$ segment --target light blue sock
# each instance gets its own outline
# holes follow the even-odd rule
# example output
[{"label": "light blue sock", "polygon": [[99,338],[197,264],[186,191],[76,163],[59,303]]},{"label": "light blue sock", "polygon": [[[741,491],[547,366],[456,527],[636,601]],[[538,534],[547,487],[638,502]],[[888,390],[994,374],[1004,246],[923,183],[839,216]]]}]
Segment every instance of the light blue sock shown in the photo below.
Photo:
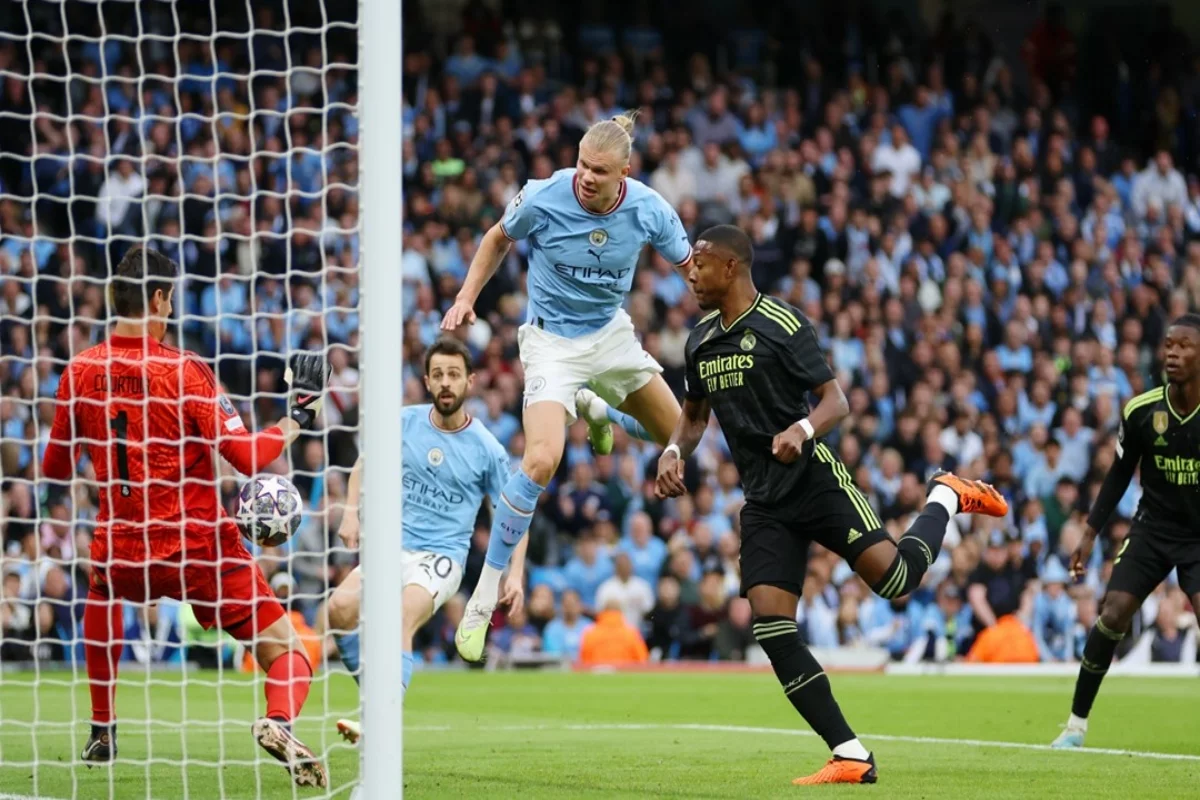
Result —
[{"label": "light blue sock", "polygon": [[405,694],[411,682],[414,663],[412,651],[404,651],[402,654],[402,687]]},{"label": "light blue sock", "polygon": [[633,417],[610,406],[607,406],[607,415],[609,420],[621,427],[628,435],[635,439],[650,442],[654,442],[655,438]]},{"label": "light blue sock", "polygon": [[359,666],[359,633],[356,631],[335,636],[335,641],[343,664],[351,674],[356,683],[360,683]]},{"label": "light blue sock", "polygon": [[486,564],[496,570],[502,571],[507,567],[513,551],[528,530],[538,500],[544,488],[527,476],[523,469],[517,469],[502,489],[500,502],[494,510],[492,527],[486,557]]}]

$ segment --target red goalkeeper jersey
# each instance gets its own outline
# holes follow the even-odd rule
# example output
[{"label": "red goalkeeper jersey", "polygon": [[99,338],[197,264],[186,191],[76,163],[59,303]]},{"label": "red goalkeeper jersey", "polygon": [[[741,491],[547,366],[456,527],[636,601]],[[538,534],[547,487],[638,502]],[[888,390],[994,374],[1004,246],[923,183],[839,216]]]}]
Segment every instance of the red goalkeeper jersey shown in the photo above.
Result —
[{"label": "red goalkeeper jersey", "polygon": [[116,560],[137,562],[166,559],[180,552],[198,558],[212,557],[219,539],[237,535],[236,528],[220,506],[214,450],[247,475],[272,462],[282,451],[284,439],[278,426],[254,435],[248,432],[229,400],[222,394],[212,371],[196,354],[167,346],[149,337],[114,337],[73,357],[59,383],[55,419],[43,461],[43,475],[56,480],[69,480],[80,448],[87,448],[99,488],[99,520],[91,557],[98,562]]}]

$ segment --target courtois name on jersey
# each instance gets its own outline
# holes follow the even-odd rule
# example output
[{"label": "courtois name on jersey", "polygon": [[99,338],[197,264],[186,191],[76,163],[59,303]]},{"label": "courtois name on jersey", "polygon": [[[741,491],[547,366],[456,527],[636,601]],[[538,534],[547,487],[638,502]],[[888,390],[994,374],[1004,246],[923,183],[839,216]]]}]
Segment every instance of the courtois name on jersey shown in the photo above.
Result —
[{"label": "courtois name on jersey", "polygon": [[448,556],[460,564],[465,562],[478,511],[485,495],[495,504],[510,473],[510,458],[497,440],[479,420],[471,418],[461,430],[451,432],[440,429],[432,421],[432,405],[405,406],[402,413],[403,461],[403,503],[402,522],[404,547],[409,550],[427,551]]},{"label": "courtois name on jersey", "polygon": [[657,192],[635,179],[624,179],[616,205],[609,213],[599,214],[586,210],[576,194],[575,169],[564,169],[543,180],[530,180],[508,206],[500,225],[510,240],[529,239],[529,290],[528,321],[541,320],[544,330],[571,339],[599,330],[613,318],[633,284],[634,272],[643,247],[650,243],[666,260],[677,266],[687,262],[692,252],[688,237],[675,210]]}]

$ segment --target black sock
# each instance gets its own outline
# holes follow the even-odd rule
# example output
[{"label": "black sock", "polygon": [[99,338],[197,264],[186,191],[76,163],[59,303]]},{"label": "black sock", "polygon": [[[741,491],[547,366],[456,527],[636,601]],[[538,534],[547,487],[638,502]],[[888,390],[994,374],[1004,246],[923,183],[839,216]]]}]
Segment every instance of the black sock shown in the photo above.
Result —
[{"label": "black sock", "polygon": [[894,599],[906,595],[919,586],[925,573],[939,555],[949,520],[949,513],[940,503],[929,503],[898,542],[896,558],[881,580],[871,587],[874,592],[885,599]]},{"label": "black sock", "polygon": [[111,738],[115,739],[116,729],[116,722],[106,724],[91,723],[92,737],[98,738],[105,734],[109,734]]},{"label": "black sock", "polygon": [[856,738],[833,696],[828,678],[801,638],[795,620],[782,616],[761,616],[754,620],[753,629],[756,639],[768,656],[787,697],[794,707],[815,732],[820,735],[830,749]]},{"label": "black sock", "polygon": [[1081,718],[1087,719],[1104,677],[1111,665],[1117,645],[1124,637],[1124,633],[1117,633],[1109,629],[1098,619],[1086,641],[1075,688],[1072,706],[1072,714]]}]

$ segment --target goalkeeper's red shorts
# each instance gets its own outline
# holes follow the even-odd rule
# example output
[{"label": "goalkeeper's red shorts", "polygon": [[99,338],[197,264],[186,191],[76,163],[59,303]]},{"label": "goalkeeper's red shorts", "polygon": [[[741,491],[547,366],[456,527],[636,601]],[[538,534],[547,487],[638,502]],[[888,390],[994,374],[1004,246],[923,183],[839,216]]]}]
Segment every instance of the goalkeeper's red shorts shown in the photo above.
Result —
[{"label": "goalkeeper's red shorts", "polygon": [[219,560],[185,560],[179,553],[172,559],[142,565],[125,563],[94,565],[91,577],[91,591],[103,598],[113,597],[140,603],[148,603],[161,598],[171,598],[190,604],[197,621],[207,630],[216,625],[240,639],[247,639],[265,629],[284,615],[285,611],[273,593],[260,567],[239,541],[234,548],[227,547]]}]

